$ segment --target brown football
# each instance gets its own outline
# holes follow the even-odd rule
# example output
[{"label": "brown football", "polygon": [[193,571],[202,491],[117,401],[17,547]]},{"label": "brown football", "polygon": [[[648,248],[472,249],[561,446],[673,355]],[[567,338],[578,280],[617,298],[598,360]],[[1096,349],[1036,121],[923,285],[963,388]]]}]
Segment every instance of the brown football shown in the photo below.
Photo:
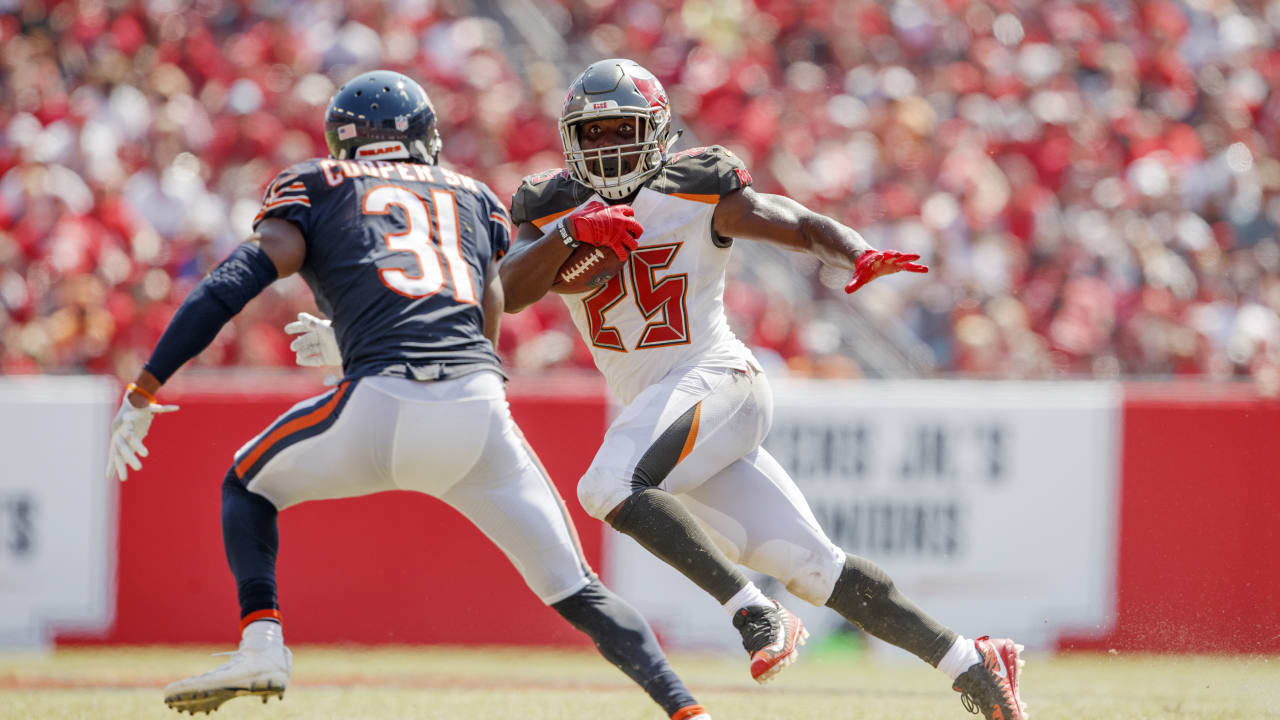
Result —
[{"label": "brown football", "polygon": [[610,250],[590,245],[584,243],[578,246],[558,270],[551,291],[561,294],[573,294],[591,291],[601,287],[620,271],[624,263]]}]

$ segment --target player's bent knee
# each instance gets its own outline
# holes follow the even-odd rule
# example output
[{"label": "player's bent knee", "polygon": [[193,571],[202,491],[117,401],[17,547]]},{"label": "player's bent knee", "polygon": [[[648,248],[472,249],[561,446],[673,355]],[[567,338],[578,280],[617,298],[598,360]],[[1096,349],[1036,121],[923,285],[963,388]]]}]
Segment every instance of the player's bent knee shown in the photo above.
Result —
[{"label": "player's bent knee", "polygon": [[832,593],[845,565],[845,555],[838,547],[832,546],[828,551],[808,553],[804,560],[795,564],[787,576],[781,579],[792,594],[816,606],[824,605]]},{"label": "player's bent knee", "polygon": [[614,474],[591,468],[580,480],[577,487],[578,499],[584,510],[592,517],[599,520],[605,520],[609,513],[625,500],[632,492],[628,482],[624,482]]},{"label": "player's bent knee", "polygon": [[596,577],[579,552],[576,544],[570,541],[563,544],[536,548],[529,546],[510,547],[500,546],[521,576],[528,588],[546,605],[552,605],[579,592]]},{"label": "player's bent knee", "polygon": [[580,574],[575,577],[549,577],[542,580],[529,580],[528,585],[544,605],[552,606],[578,594],[591,583],[593,577],[584,574]]}]

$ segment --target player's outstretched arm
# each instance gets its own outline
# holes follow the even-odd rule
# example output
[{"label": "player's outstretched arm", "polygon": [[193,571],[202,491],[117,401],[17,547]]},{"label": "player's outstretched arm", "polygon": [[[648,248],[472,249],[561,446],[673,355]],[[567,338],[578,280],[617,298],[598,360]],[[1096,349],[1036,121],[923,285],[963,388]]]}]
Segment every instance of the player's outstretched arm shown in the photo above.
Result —
[{"label": "player's outstretched arm", "polygon": [[721,236],[765,241],[794,251],[809,252],[826,264],[852,271],[852,278],[845,289],[851,293],[876,277],[904,270],[911,272],[927,272],[927,267],[912,262],[919,259],[919,255],[875,250],[854,230],[826,216],[814,212],[792,199],[778,195],[758,193],[748,186],[725,195],[718,204],[713,217],[713,228]]},{"label": "player's outstretched arm", "polygon": [[256,234],[240,246],[196,286],[173,316],[144,367],[126,390],[121,405],[111,425],[107,473],[125,481],[129,468],[140,470],[139,456],[146,457],[148,453],[142,443],[154,415],[178,409],[156,403],[155,396],[159,389],[179,367],[206,348],[223,326],[270,283],[297,271],[305,258],[305,242],[297,227],[285,220],[269,218],[259,223]]}]

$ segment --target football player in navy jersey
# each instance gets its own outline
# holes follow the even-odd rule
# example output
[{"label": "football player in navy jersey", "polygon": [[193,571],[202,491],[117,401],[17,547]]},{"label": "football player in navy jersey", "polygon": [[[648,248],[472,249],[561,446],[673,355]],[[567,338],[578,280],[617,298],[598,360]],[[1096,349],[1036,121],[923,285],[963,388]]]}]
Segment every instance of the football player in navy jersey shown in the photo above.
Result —
[{"label": "football player in navy jersey", "polygon": [[332,157],[305,161],[284,171],[269,185],[251,237],[200,282],[178,309],[145,366],[127,389],[112,427],[107,471],[124,480],[148,453],[142,442],[155,415],[177,409],[157,402],[156,393],[178,368],[206,347],[222,326],[273,281],[299,272],[331,321],[345,376],[332,390],[294,406],[239,450],[223,482],[222,523],[227,558],[238,588],[242,635],[239,648],[224,666],[165,687],[165,702],[181,712],[211,711],[238,695],[282,696],[291,675],[291,654],[284,644],[275,578],[278,512],[299,503],[401,489],[433,494],[463,513],[504,551],[536,595],[593,640],[603,655],[636,682],[675,720],[708,719],[670,667],[645,619],[600,583],[581,553],[562,501],[513,422],[505,400],[502,369],[494,349],[504,299],[496,266],[510,243],[511,224],[504,206],[484,184],[437,165],[441,145],[433,107],[420,85],[398,73],[375,70],[343,84],[327,107],[325,137]]}]

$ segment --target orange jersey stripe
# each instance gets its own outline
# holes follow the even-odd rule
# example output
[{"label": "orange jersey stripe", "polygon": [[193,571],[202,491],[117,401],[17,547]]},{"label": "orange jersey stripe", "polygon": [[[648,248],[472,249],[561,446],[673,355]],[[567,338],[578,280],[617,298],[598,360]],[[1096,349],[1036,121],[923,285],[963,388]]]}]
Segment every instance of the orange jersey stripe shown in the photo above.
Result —
[{"label": "orange jersey stripe", "polygon": [[541,229],[546,225],[568,214],[574,210],[574,207],[560,212],[548,215],[532,220],[534,225]]},{"label": "orange jersey stripe", "polygon": [[268,449],[288,435],[315,425],[327,419],[349,388],[350,382],[343,382],[332,397],[309,414],[298,417],[278,427],[253,448],[236,466],[236,472],[241,478]]},{"label": "orange jersey stripe", "polygon": [[685,459],[692,450],[695,444],[700,422],[701,401],[695,407],[692,423],[681,452],[677,460],[677,464]]},{"label": "orange jersey stripe", "polygon": [[720,196],[716,194],[703,194],[681,193],[671,193],[672,196],[688,200],[709,204],[716,204],[720,201]]},{"label": "orange jersey stripe", "polygon": [[304,196],[293,196],[275,200],[268,203],[264,204],[263,209],[271,209],[285,204],[296,203],[310,207],[310,203],[308,198]]},{"label": "orange jersey stripe", "polygon": [[312,206],[306,197],[299,197],[275,201],[264,205],[254,219],[252,224],[255,224],[264,218],[268,210],[290,204],[299,204],[308,207]]},{"label": "orange jersey stripe", "polygon": [[278,177],[267,187],[266,196],[269,197],[277,192],[289,182],[294,180],[299,176],[296,174],[283,175]]},{"label": "orange jersey stripe", "polygon": [[490,219],[497,221],[505,227],[510,235],[512,231],[511,222],[505,215],[495,212],[490,214]]}]

